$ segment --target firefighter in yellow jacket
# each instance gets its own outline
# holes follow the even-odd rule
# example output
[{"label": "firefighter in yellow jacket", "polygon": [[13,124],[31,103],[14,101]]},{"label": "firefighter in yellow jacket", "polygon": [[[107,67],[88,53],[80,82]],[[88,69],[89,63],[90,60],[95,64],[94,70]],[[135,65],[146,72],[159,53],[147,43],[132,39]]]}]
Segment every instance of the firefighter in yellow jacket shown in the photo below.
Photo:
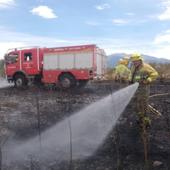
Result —
[{"label": "firefighter in yellow jacket", "polygon": [[133,54],[130,59],[132,63],[131,70],[131,83],[139,82],[139,87],[136,93],[137,111],[139,115],[139,119],[144,123],[143,121],[145,121],[146,125],[149,124],[150,120],[148,116],[146,114],[148,110],[148,102],[150,91],[150,85],[153,81],[157,79],[158,75],[157,71],[152,67],[148,64],[144,63],[143,60],[142,56],[139,54]]},{"label": "firefighter in yellow jacket", "polygon": [[125,58],[120,59],[118,64],[115,68],[115,81],[118,82],[122,83],[129,82],[131,76],[131,72],[129,68],[128,67],[129,59],[127,57],[123,57]]},{"label": "firefighter in yellow jacket", "polygon": [[143,60],[142,56],[139,54],[133,54],[131,57],[132,66],[131,69],[132,76],[131,77],[131,83],[139,82],[139,86],[134,99],[136,102],[136,110],[138,119],[137,121],[139,124],[142,141],[143,141],[144,151],[145,165],[148,166],[148,148],[149,134],[147,129],[150,125],[151,121],[149,115],[147,115],[148,113],[148,102],[150,90],[150,85],[153,81],[157,79],[158,75],[157,71],[148,64],[144,63]]}]

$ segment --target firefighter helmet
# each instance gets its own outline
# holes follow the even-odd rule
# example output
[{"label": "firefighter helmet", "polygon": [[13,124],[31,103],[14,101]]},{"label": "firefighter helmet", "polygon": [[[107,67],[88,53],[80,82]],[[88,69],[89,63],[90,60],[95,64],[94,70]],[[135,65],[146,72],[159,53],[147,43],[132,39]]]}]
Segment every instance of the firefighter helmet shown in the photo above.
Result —
[{"label": "firefighter helmet", "polygon": [[133,53],[130,59],[132,62],[135,61],[142,60],[143,62],[143,56],[142,58],[141,54],[137,53],[134,54]]},{"label": "firefighter helmet", "polygon": [[119,64],[123,64],[123,65],[127,66],[129,62],[129,58],[125,57],[119,60]]}]

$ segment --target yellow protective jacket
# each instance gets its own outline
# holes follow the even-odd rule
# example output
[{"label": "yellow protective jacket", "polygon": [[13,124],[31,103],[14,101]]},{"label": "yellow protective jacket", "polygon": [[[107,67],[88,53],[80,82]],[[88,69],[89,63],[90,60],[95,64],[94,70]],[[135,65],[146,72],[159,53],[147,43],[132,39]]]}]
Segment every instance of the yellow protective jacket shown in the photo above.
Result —
[{"label": "yellow protective jacket", "polygon": [[138,69],[137,67],[136,71],[134,66],[132,66],[131,71],[132,75],[131,80],[133,83],[136,82],[144,82],[144,81],[148,83],[150,83],[158,78],[158,73],[153,67],[148,64],[144,63],[142,63],[142,64]]},{"label": "yellow protective jacket", "polygon": [[127,66],[126,68],[126,66],[122,64],[118,64],[115,68],[115,80],[119,81],[123,81],[121,80],[125,81],[129,81],[131,77],[131,73],[130,68],[129,70]]}]

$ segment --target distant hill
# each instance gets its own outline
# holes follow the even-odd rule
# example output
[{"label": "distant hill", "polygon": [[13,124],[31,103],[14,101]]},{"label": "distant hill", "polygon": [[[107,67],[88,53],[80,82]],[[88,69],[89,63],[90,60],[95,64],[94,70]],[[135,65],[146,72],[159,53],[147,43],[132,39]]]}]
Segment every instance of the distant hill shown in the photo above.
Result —
[{"label": "distant hill", "polygon": [[[124,56],[128,54],[122,53],[114,53],[116,54],[109,55],[108,58],[107,63],[109,68],[110,67],[114,67],[120,59],[124,57]],[[146,55],[142,55],[144,59],[145,62],[150,63],[162,63],[160,64],[170,63],[170,60],[162,58],[158,58],[153,56]]]}]

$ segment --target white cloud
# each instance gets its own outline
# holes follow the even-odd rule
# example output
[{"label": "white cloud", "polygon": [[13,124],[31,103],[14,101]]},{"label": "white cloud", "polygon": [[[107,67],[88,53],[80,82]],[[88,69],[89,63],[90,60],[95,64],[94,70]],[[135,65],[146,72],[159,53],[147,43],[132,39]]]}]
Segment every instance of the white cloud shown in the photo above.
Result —
[{"label": "white cloud", "polygon": [[152,40],[148,41],[144,40],[123,39],[123,38],[121,39],[102,39],[102,41],[96,41],[97,44],[106,51],[107,55],[115,53],[125,53],[130,54],[136,52],[143,54],[144,54],[157,57],[160,58],[166,58],[170,60],[170,44],[166,45],[161,45],[153,43]]},{"label": "white cloud", "polygon": [[[170,48],[170,44],[165,45],[163,44],[158,44],[151,42],[153,41],[146,40],[148,41],[142,40],[125,39],[123,38],[119,39],[98,37],[99,38],[89,37],[81,37],[77,39],[59,39],[54,37],[36,36],[29,34],[22,33],[9,30],[7,28],[0,26],[0,58],[3,58],[4,55],[9,48],[14,48],[19,47],[30,46],[51,47],[57,47],[75,45],[92,44],[96,44],[101,48],[105,50],[107,54],[117,53],[118,52],[133,53],[137,51],[138,52],[143,54],[147,54],[158,57],[170,58]],[[170,30],[168,30],[164,33],[166,33]]]},{"label": "white cloud", "polygon": [[120,25],[124,25],[129,23],[129,21],[124,19],[114,19],[112,20],[113,24]]},{"label": "white cloud", "polygon": [[30,12],[35,15],[37,15],[47,19],[53,19],[59,17],[57,16],[56,16],[53,10],[47,6],[40,6],[33,8]]},{"label": "white cloud", "polygon": [[13,48],[29,46],[34,46],[49,47],[62,46],[75,44],[76,46],[76,42],[78,44],[81,42],[70,40],[60,39],[52,37],[39,36],[35,36],[30,34],[21,33],[12,31],[7,29],[8,28],[0,27],[0,38],[1,36],[0,43],[0,58],[2,58],[8,49]]},{"label": "white cloud", "polygon": [[156,44],[163,44],[167,43],[165,44],[169,43],[170,45],[170,30],[168,30],[164,31],[164,32],[160,34],[155,37],[154,42]]},{"label": "white cloud", "polygon": [[164,10],[159,16],[158,14],[158,19],[161,20],[170,20],[170,0],[162,0],[162,6]]},{"label": "white cloud", "polygon": [[161,58],[165,58],[170,60],[170,55],[169,57],[170,51],[170,45],[165,45],[167,46],[157,46],[154,50],[153,48],[152,55],[153,56],[160,57]]},{"label": "white cloud", "polygon": [[103,4],[95,6],[96,9],[99,10],[109,9],[111,6],[109,4],[105,3],[106,4]]},{"label": "white cloud", "polygon": [[161,14],[158,16],[159,20],[170,20],[170,7],[167,7],[165,11]]},{"label": "white cloud", "polygon": [[[81,37],[78,39],[60,39],[53,37],[39,36],[35,36],[31,34],[27,34],[13,31],[5,27],[1,26],[0,27],[0,59],[2,59],[7,50],[11,48],[26,47],[31,46],[50,47],[55,47],[79,45],[88,44],[97,44],[102,47],[104,47],[102,41],[100,44],[101,38],[96,39],[92,37]],[[103,41],[107,44],[111,43],[109,42],[111,41],[105,40]]]},{"label": "white cloud", "polygon": [[2,58],[8,49],[20,47],[24,47],[26,45],[24,43],[20,42],[14,42],[10,41],[12,42],[0,42],[0,50],[1,48],[0,56],[0,60]]},{"label": "white cloud", "polygon": [[145,53],[146,54],[160,58],[165,58],[170,60],[170,54],[169,56],[170,52],[170,30],[167,30],[162,33],[157,35],[156,35],[154,39],[152,39],[154,40],[148,43],[150,44],[146,45],[145,45],[143,50]]},{"label": "white cloud", "polygon": [[15,1],[13,0],[0,0],[0,8],[7,8],[11,7],[15,5]]},{"label": "white cloud", "polygon": [[170,29],[169,29],[164,32],[166,33],[170,33]]},{"label": "white cloud", "polygon": [[7,29],[8,28],[0,27],[0,38],[1,36],[0,43],[0,58],[3,58],[4,55],[9,48],[14,48],[27,46],[31,46],[50,47],[57,47],[73,45],[90,44],[96,44],[100,47],[105,49],[108,55],[109,54],[116,51],[122,52],[120,51],[126,51],[126,49],[128,49],[127,51],[133,51],[134,48],[135,50],[135,45],[132,43],[127,42],[126,40],[114,39],[109,39],[98,37],[99,38],[89,37],[81,37],[78,39],[58,39],[53,37],[35,36],[34,35],[17,32],[12,31]]}]

